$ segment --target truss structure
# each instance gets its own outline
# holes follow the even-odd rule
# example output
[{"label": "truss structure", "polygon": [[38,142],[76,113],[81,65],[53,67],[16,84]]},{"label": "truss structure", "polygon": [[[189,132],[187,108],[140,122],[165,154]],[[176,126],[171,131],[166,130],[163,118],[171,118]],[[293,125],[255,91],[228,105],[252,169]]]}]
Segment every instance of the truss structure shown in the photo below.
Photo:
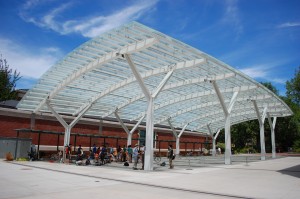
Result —
[{"label": "truss structure", "polygon": [[[195,132],[211,134],[225,128],[227,150],[229,150],[230,138],[230,125],[260,118],[283,117],[293,114],[289,107],[276,95],[259,83],[239,71],[201,51],[150,28],[136,22],[132,22],[119,28],[112,30],[93,39],[81,45],[52,67],[42,76],[38,82],[24,97],[18,105],[18,109],[27,110],[34,113],[43,112],[52,112],[65,128],[67,135],[81,117],[88,117],[105,118],[110,117],[117,118],[121,122],[125,120],[141,122],[146,120],[147,128],[148,143],[153,139],[153,125],[161,125],[170,126],[175,129],[185,128]],[[69,124],[65,123],[62,118],[63,114],[72,115],[76,118]],[[153,158],[149,151],[149,161]],[[65,145],[70,141],[65,138]],[[148,149],[153,147],[150,142]],[[151,165],[146,169],[152,170]]]}]

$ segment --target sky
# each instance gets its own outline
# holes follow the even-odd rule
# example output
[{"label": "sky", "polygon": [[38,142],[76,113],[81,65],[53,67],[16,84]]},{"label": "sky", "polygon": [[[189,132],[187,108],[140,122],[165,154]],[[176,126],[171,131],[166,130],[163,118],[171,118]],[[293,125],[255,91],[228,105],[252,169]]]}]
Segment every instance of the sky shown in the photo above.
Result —
[{"label": "sky", "polygon": [[2,59],[6,59],[11,68],[17,70],[22,77],[17,83],[17,89],[30,89],[48,69],[78,46],[98,35],[132,21],[136,21],[181,41],[202,51],[228,64],[260,82],[271,82],[279,91],[279,95],[285,95],[285,83],[293,78],[296,70],[300,65],[300,0],[294,0],[83,0],[0,0],[0,52]]}]

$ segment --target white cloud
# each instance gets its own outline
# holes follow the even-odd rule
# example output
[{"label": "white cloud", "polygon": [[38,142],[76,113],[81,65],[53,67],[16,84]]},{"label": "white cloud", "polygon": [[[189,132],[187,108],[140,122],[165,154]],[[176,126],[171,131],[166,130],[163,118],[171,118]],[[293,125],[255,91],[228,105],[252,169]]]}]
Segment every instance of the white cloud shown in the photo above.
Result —
[{"label": "white cloud", "polygon": [[11,68],[16,69],[18,73],[19,71],[21,76],[31,78],[38,78],[44,73],[53,65],[57,62],[60,57],[62,57],[62,52],[58,48],[52,47],[38,49],[37,53],[17,44],[13,41],[4,38],[0,38],[0,41],[2,49],[0,53],[2,54],[3,58],[7,60]]},{"label": "white cloud", "polygon": [[253,66],[255,67],[251,67],[240,69],[240,71],[253,78],[266,78],[268,74],[267,70],[263,67],[259,66]]},{"label": "white cloud", "polygon": [[39,2],[39,0],[28,0],[28,2],[27,0],[23,6],[23,9],[28,10],[26,9],[31,9],[31,8],[36,6]]},{"label": "white cloud", "polygon": [[222,23],[228,24],[232,26],[237,35],[237,39],[243,32],[243,26],[241,22],[241,17],[239,11],[238,4],[237,6],[238,2],[237,0],[227,0],[226,2],[225,0],[226,8],[225,13],[222,19]]},{"label": "white cloud", "polygon": [[147,13],[158,1],[158,0],[149,1],[145,0],[140,1],[135,1],[135,3],[127,7],[115,11],[109,15],[100,15],[89,17],[84,16],[80,19],[76,20],[68,20],[64,21],[57,19],[57,16],[63,14],[63,12],[73,6],[71,2],[61,5],[50,11],[49,11],[40,18],[30,15],[29,9],[24,9],[30,6],[23,6],[23,10],[21,11],[20,15],[25,21],[33,23],[40,27],[51,29],[61,34],[79,33],[86,37],[90,37],[91,38],[96,36],[111,29],[131,21],[136,20],[141,16]]},{"label": "white cloud", "polygon": [[283,84],[288,80],[283,78],[278,78],[278,74],[276,74],[276,65],[281,65],[278,63],[276,64],[263,64],[245,68],[241,69],[239,69],[240,71],[254,79],[262,79],[265,81],[276,83]]},{"label": "white cloud", "polygon": [[300,22],[286,22],[288,23],[284,23],[277,26],[277,28],[284,28],[295,27],[300,26]]}]

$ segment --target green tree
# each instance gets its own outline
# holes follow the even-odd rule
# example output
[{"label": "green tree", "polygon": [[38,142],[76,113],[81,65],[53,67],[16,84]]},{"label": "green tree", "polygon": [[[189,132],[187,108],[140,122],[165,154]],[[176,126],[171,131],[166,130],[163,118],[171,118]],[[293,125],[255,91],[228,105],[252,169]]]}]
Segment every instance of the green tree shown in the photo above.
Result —
[{"label": "green tree", "polygon": [[291,80],[286,82],[286,97],[284,98],[283,99],[289,107],[290,107],[294,114],[291,116],[286,118],[282,118],[282,126],[280,126],[282,133],[286,133],[285,134],[286,139],[283,140],[282,144],[285,148],[294,146],[295,147],[299,150],[298,146],[300,145],[296,144],[300,142],[300,65],[297,71],[296,69],[295,76]]},{"label": "green tree", "polygon": [[16,91],[15,93],[16,82],[21,78],[19,73],[15,70],[13,71],[9,66],[5,58],[3,60],[1,55],[0,62],[0,101],[3,101],[12,99],[16,99]]},{"label": "green tree", "polygon": [[277,88],[273,85],[272,84],[271,82],[260,82],[260,83],[270,90],[278,96],[279,96],[279,92]]},{"label": "green tree", "polygon": [[[300,78],[299,71],[295,73],[295,78],[293,78],[287,82],[287,97],[281,97],[284,102],[290,107],[294,114],[288,117],[279,117],[276,124],[275,133],[277,149],[281,151],[287,151],[288,147],[292,147],[297,148],[300,142],[300,106],[296,103],[299,102],[299,80]],[[239,151],[245,151],[245,149],[253,149],[253,151],[260,151],[260,139],[258,119],[237,124],[232,126],[231,129],[232,142],[236,147],[232,150]],[[265,144],[267,152],[271,152],[271,141],[270,128],[269,124],[266,120],[264,125],[265,133]],[[277,95],[278,95],[279,91],[269,82],[260,83]],[[218,142],[224,142],[224,130],[222,130],[218,138]]]},{"label": "green tree", "polygon": [[300,139],[300,107],[289,98],[287,97],[282,97],[286,104],[290,107],[294,114],[291,116],[278,118],[275,131],[276,139],[278,146],[281,150],[286,151],[288,150],[288,147],[292,147],[296,141]]},{"label": "green tree", "polygon": [[286,94],[287,98],[288,98],[293,102],[299,105],[300,107],[300,65],[298,69],[298,70],[295,71],[295,77],[291,79],[292,80],[286,82]]}]

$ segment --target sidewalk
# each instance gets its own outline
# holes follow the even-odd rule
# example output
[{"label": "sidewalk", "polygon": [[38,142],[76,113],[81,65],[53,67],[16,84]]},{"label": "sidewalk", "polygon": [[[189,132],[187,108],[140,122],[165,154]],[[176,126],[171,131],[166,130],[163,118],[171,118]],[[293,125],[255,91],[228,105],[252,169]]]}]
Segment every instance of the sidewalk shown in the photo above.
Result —
[{"label": "sidewalk", "polygon": [[300,157],[286,157],[270,160],[229,165],[218,164],[214,165],[204,165],[196,167],[176,166],[171,170],[166,167],[157,167],[156,170],[149,172],[141,170],[133,170],[120,164],[99,166],[81,166],[44,162],[40,161],[34,162],[7,162],[0,159],[0,198],[47,198],[51,199],[58,198],[83,199],[81,198],[129,199],[136,198],[140,199],[161,198],[171,199],[182,198],[186,199],[213,198],[292,198],[299,198],[300,192]]}]

